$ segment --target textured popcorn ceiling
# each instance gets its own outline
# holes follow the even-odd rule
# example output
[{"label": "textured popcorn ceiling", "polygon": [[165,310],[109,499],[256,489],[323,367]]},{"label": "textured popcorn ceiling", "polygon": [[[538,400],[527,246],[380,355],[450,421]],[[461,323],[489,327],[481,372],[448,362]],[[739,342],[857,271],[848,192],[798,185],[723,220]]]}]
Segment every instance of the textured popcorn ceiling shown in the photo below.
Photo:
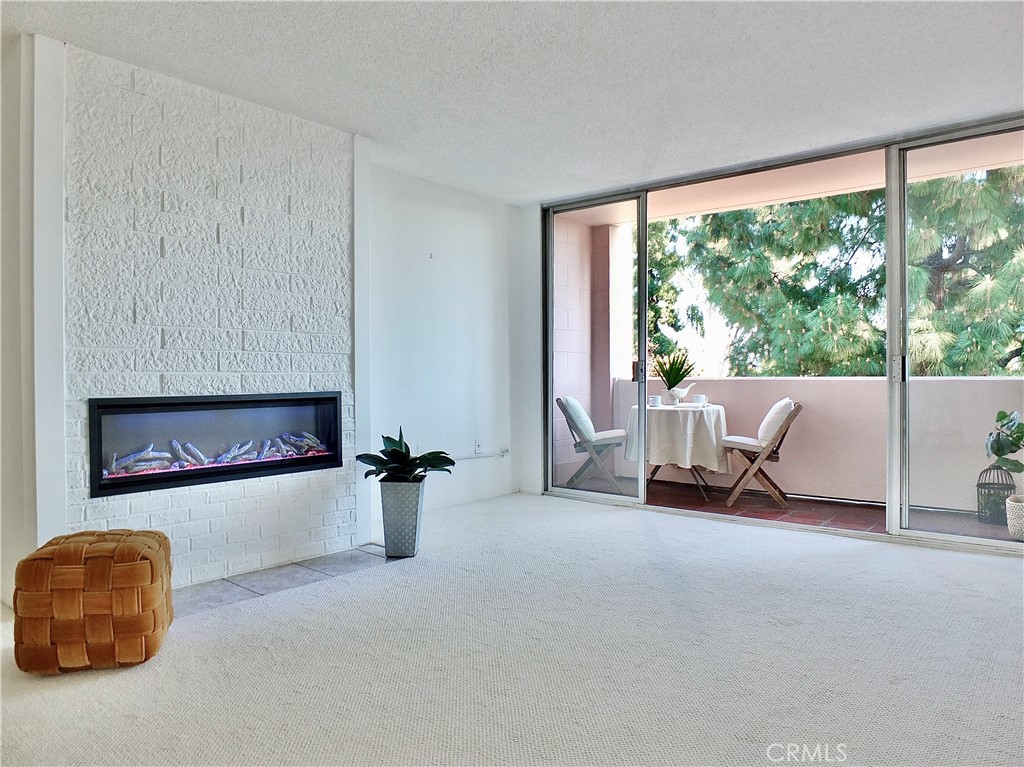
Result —
[{"label": "textured popcorn ceiling", "polygon": [[621,4],[89,3],[3,3],[3,31],[38,33],[322,123],[370,137],[378,144],[374,160],[403,172],[517,203],[555,199],[970,120],[1017,113],[1024,109],[1024,5],[1019,3]]}]

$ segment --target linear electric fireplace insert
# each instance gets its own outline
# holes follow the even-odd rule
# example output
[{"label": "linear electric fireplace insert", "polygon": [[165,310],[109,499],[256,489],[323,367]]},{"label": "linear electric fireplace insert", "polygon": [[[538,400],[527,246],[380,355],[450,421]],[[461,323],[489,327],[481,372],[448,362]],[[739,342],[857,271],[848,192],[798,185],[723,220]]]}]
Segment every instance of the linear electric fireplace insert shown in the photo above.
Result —
[{"label": "linear electric fireplace insert", "polygon": [[196,397],[109,398],[89,400],[90,489],[94,497],[342,466],[340,427],[340,392]]}]

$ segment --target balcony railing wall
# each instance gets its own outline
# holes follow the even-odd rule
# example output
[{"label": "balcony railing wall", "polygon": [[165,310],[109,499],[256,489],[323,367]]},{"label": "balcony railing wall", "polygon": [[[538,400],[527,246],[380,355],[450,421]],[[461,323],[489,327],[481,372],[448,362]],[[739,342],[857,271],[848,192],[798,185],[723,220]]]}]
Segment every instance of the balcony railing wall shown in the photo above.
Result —
[{"label": "balcony railing wall", "polygon": [[[787,491],[821,497],[884,502],[886,496],[887,406],[887,379],[880,377],[824,377],[816,378],[700,378],[690,393],[706,394],[712,402],[725,406],[729,433],[754,436],[762,418],[772,404],[787,395],[805,406],[785,441],[780,462],[771,466],[770,472]],[[970,510],[976,508],[976,485],[979,473],[990,463],[983,447],[998,410],[1024,409],[1024,378],[914,378],[910,384],[911,503],[939,508]],[[635,383],[617,380],[614,384],[614,427],[626,428],[630,406],[635,402]],[[657,478],[683,482],[690,481],[689,472],[666,466]],[[617,472],[624,476],[635,475],[635,466],[616,457]],[[733,476],[709,475],[712,484],[729,486]],[[664,387],[660,380],[648,381],[648,393],[659,394]]]}]

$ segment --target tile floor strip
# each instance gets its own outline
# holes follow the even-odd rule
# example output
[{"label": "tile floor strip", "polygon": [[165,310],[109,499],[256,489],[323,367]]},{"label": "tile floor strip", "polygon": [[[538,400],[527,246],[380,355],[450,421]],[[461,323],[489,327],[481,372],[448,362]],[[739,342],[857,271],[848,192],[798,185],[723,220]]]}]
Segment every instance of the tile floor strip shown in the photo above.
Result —
[{"label": "tile floor strip", "polygon": [[[348,550],[262,570],[230,576],[214,581],[181,587],[172,591],[176,617],[181,617],[300,586],[348,574],[387,563],[382,547],[377,547],[381,554],[360,547]],[[316,562],[320,569],[306,563]]]}]

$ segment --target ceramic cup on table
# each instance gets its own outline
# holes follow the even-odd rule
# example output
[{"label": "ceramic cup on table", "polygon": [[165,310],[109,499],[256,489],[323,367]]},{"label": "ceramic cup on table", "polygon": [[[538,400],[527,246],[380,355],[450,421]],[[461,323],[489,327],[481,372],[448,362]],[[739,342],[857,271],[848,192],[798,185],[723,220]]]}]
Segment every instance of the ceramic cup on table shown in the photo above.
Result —
[{"label": "ceramic cup on table", "polygon": [[692,401],[696,404],[703,405],[707,403],[708,399],[706,395],[700,394],[693,394],[692,397]]},{"label": "ceramic cup on table", "polygon": [[662,397],[659,395],[653,395],[648,398],[648,405],[652,407],[658,407],[662,406]]}]

